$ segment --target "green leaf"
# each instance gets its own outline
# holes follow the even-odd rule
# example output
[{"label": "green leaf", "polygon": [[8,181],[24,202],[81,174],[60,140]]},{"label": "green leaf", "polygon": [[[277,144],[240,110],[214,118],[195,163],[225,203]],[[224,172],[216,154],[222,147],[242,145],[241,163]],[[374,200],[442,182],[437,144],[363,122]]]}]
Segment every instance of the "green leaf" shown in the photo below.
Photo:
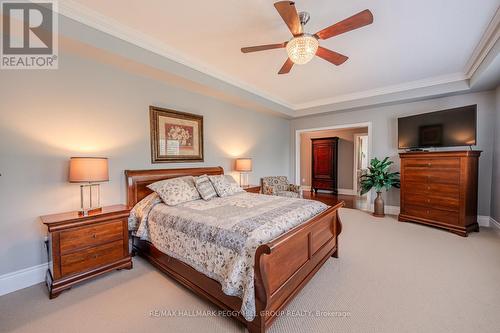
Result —
[{"label": "green leaf", "polygon": [[369,173],[361,176],[360,178],[361,188],[361,194],[364,194],[368,192],[373,188],[378,192],[385,188],[387,191],[393,187],[400,188],[400,183],[399,172],[394,172],[390,173],[389,170],[391,166],[394,162],[388,159],[390,157],[386,157],[382,160],[374,158],[370,161],[370,165],[368,168]]}]

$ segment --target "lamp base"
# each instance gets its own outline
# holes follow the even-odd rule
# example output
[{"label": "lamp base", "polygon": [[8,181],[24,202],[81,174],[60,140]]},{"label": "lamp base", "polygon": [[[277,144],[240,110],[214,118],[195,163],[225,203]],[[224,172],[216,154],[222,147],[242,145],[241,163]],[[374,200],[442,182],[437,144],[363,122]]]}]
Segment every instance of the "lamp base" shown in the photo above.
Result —
[{"label": "lamp base", "polygon": [[100,184],[88,183],[90,184],[80,185],[81,203],[81,208],[79,212],[79,216],[88,216],[94,213],[98,213],[98,212],[102,211],[100,201]]},{"label": "lamp base", "polygon": [[82,210],[78,211],[78,215],[83,217],[101,213],[102,211],[102,207],[98,207],[100,208],[95,208],[84,210]]},{"label": "lamp base", "polygon": [[241,172],[240,175],[240,187],[245,188],[243,187],[248,187],[249,183],[248,182],[248,173],[244,172]]}]

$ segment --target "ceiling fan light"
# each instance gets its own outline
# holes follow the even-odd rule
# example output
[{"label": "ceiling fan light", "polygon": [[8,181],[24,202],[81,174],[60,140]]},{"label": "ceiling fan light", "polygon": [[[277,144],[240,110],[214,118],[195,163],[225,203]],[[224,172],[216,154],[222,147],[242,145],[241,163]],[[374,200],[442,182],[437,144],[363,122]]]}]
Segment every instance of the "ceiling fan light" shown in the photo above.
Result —
[{"label": "ceiling fan light", "polygon": [[304,35],[297,37],[292,38],[287,44],[286,47],[287,52],[290,59],[294,64],[305,64],[309,62],[313,58],[316,53],[319,46],[319,43],[317,39],[311,35],[305,33]]}]

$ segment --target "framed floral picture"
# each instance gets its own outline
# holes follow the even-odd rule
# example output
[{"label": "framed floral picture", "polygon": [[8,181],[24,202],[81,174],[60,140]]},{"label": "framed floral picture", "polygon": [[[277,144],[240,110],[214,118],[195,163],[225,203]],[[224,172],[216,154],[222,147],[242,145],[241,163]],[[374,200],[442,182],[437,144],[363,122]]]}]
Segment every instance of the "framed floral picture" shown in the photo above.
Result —
[{"label": "framed floral picture", "polygon": [[203,116],[166,109],[153,106],[150,106],[151,156],[152,154],[152,163],[191,162],[203,162]]}]

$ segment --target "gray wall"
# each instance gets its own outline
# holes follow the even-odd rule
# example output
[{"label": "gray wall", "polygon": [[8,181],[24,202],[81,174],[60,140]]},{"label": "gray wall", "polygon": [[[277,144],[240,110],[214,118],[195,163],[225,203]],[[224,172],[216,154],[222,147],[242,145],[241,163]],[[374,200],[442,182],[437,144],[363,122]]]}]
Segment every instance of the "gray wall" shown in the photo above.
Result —
[{"label": "gray wall", "polygon": [[500,85],[496,90],[496,97],[495,134],[494,150],[493,167],[492,185],[491,208],[491,217],[500,223],[500,141]]},{"label": "gray wall", "polygon": [[[394,169],[399,169],[399,161],[397,145],[397,117],[474,104],[478,104],[478,131],[477,135],[478,145],[472,148],[483,151],[480,159],[479,174],[479,214],[489,216],[490,212],[493,152],[496,105],[495,101],[496,97],[494,91],[466,94],[415,102],[360,109],[355,111],[341,112],[305,117],[292,120],[291,133],[291,174],[295,177],[295,131],[299,129],[318,128],[336,125],[343,125],[355,123],[372,122],[372,136],[370,145],[372,146],[372,157],[383,157],[388,156],[395,161]],[[399,206],[399,190],[393,188],[386,196],[388,205]]]},{"label": "gray wall", "polygon": [[339,137],[338,150],[338,189],[353,189],[354,155],[354,134],[367,133],[368,129],[364,127],[362,128],[356,128],[337,130],[325,130],[301,133],[300,137],[301,141],[300,154],[300,163],[301,185],[311,186],[311,180],[312,154],[311,147],[311,138],[334,137]]},{"label": "gray wall", "polygon": [[125,203],[126,197],[123,171],[127,169],[172,168],[187,166],[186,164],[150,164],[149,120],[148,105],[154,105],[204,115],[205,162],[193,164],[189,166],[222,166],[231,173],[234,159],[239,156],[253,157],[255,170],[250,174],[250,181],[257,184],[261,176],[279,174],[289,175],[289,120],[262,113],[249,111],[148,78],[130,73],[119,68],[75,55],[61,52],[59,70],[1,71],[0,87],[0,275],[42,263],[47,260],[41,246],[44,232],[37,217],[44,214],[73,210],[79,207],[79,185],[66,183],[69,156],[105,156],[110,158],[110,181],[102,185],[103,204]]}]

